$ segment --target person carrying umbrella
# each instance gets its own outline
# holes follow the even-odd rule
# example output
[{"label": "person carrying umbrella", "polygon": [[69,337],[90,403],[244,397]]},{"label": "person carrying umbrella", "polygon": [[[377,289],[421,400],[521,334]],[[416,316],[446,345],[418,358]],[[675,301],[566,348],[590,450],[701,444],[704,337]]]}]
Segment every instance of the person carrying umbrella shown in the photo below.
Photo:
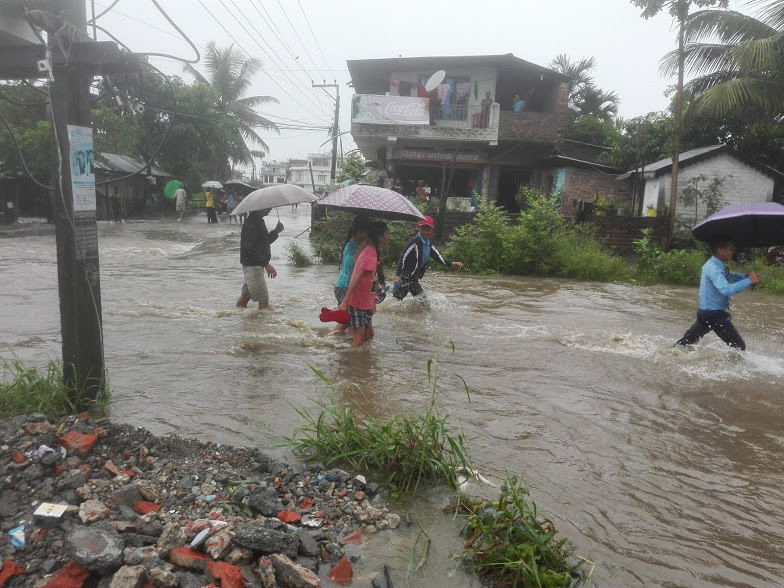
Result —
[{"label": "person carrying umbrella", "polygon": [[270,244],[275,241],[284,229],[283,223],[279,222],[273,231],[269,233],[263,219],[272,209],[267,209],[249,211],[246,221],[242,224],[241,235],[240,262],[243,268],[244,280],[241,294],[236,303],[236,307],[245,308],[250,300],[258,301],[258,309],[267,309],[269,302],[269,296],[264,274],[265,270],[269,278],[275,278],[277,273],[274,267],[270,264],[271,256]]},{"label": "person carrying umbrella", "polygon": [[422,295],[424,291],[419,282],[425,273],[428,261],[432,258],[441,264],[453,269],[460,269],[464,266],[461,262],[446,260],[431,243],[430,239],[434,226],[434,221],[429,215],[417,223],[418,234],[412,238],[408,240],[398,262],[392,293],[396,299],[403,300],[409,292],[415,297]]},{"label": "person carrying umbrella", "polygon": [[739,293],[751,285],[758,283],[759,277],[757,273],[743,274],[729,272],[725,263],[731,260],[735,250],[735,245],[730,237],[718,235],[711,240],[711,257],[702,267],[699,295],[699,307],[696,321],[676,343],[675,348],[696,343],[712,329],[728,346],[744,351],[746,346],[744,341],[732,323],[730,315],[727,311],[732,295]]},{"label": "person carrying umbrella", "polygon": [[187,194],[183,186],[181,185],[175,192],[175,203],[176,211],[178,214],[178,221],[182,223],[186,208],[186,204]]}]

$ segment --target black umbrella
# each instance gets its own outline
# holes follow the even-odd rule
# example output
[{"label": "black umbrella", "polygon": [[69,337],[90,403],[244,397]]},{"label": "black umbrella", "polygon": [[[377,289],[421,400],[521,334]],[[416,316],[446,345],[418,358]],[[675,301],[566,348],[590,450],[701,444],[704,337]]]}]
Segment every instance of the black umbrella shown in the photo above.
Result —
[{"label": "black umbrella", "polygon": [[711,242],[716,236],[728,236],[739,247],[766,247],[784,244],[784,205],[772,202],[757,203],[731,205],[726,207],[703,220],[692,228],[692,233],[698,241]]}]

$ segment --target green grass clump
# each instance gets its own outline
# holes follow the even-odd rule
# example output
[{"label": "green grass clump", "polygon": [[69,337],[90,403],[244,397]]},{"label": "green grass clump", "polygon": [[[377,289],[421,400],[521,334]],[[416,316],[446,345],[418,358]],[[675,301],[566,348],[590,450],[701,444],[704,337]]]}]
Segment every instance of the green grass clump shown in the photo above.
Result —
[{"label": "green grass clump", "polygon": [[84,391],[69,389],[64,382],[64,375],[60,364],[50,360],[45,371],[34,368],[25,368],[18,360],[3,363],[3,378],[0,384],[0,418],[37,413],[45,415],[49,420],[56,420],[64,416],[84,411],[89,411],[97,415],[106,414],[110,396],[107,386],[101,398],[95,400],[88,398]]},{"label": "green grass clump", "polygon": [[750,268],[746,267],[745,271],[757,271],[760,275],[760,280],[756,288],[760,290],[779,295],[784,294],[784,267],[776,266],[771,266],[758,264]]},{"label": "green grass clump", "polygon": [[[449,415],[440,416],[436,411],[438,375],[432,372],[433,360],[428,363],[428,380],[431,386],[431,399],[423,414],[401,417],[382,418],[371,416],[354,402],[331,406],[316,402],[321,411],[315,416],[302,407],[295,409],[305,422],[284,442],[306,459],[318,461],[328,465],[344,463],[356,470],[361,470],[384,477],[394,499],[417,490],[420,482],[443,480],[453,488],[457,487],[456,467],[471,467],[469,454],[464,436],[451,431],[448,425]],[[328,385],[332,385],[322,373],[310,367]],[[460,380],[468,393],[465,382]]]},{"label": "green grass clump", "polygon": [[305,251],[303,247],[296,242],[293,241],[289,243],[287,250],[288,262],[297,267],[308,267],[313,265],[314,263],[309,254]]},{"label": "green grass clump", "polygon": [[582,562],[566,539],[556,539],[557,532],[551,520],[539,518],[535,504],[517,477],[510,476],[503,483],[498,502],[472,502],[462,499],[458,507],[469,515],[463,531],[466,538],[463,556],[467,564],[479,574],[491,578],[498,586],[513,586],[523,588],[566,588],[574,586],[583,579],[580,573]]},{"label": "green grass clump", "polygon": [[653,229],[648,228],[642,231],[643,237],[634,241],[635,252],[639,255],[636,276],[639,281],[646,284],[663,283],[682,285],[699,285],[702,267],[708,258],[707,250],[701,245],[699,249],[662,251],[653,241]]}]

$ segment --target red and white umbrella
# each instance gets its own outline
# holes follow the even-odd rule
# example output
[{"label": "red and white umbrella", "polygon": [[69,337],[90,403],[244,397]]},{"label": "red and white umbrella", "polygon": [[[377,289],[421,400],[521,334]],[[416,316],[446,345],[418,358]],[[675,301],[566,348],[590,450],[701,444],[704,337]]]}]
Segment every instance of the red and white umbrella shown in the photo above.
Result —
[{"label": "red and white umbrella", "polygon": [[341,188],[321,199],[318,204],[332,209],[345,211],[354,214],[366,214],[371,217],[393,220],[420,220],[425,217],[411,202],[399,193],[389,189],[374,186],[359,184],[355,184]]}]

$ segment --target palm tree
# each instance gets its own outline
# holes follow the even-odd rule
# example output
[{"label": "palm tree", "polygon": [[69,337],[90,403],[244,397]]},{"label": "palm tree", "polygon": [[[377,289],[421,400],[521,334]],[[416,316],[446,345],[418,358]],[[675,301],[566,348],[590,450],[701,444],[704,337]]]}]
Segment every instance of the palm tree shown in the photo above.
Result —
[{"label": "palm tree", "polygon": [[232,158],[241,163],[252,163],[252,153],[247,143],[257,144],[267,153],[270,149],[255,129],[269,130],[279,133],[277,126],[271,121],[260,115],[253,109],[260,105],[279,102],[274,97],[266,96],[243,97],[249,88],[255,74],[261,70],[262,65],[260,59],[248,57],[232,45],[227,48],[218,48],[212,40],[207,46],[204,58],[207,77],[203,75],[190,64],[185,65],[184,70],[213,91],[215,114],[220,120],[228,124],[228,131],[231,145],[216,146],[217,157],[216,178],[222,177],[221,171],[227,170],[230,147],[233,147]]},{"label": "palm tree", "polygon": [[[784,115],[784,0],[766,1],[766,5],[757,18],[730,10],[704,10],[692,14],[684,25],[684,33],[688,43],[684,50],[685,69],[696,77],[685,86],[694,95],[694,104],[700,111],[722,116],[741,110],[749,114],[759,114],[767,117]],[[675,53],[669,53],[663,59],[662,68],[665,72],[672,71],[675,63]],[[749,4],[761,4],[763,0],[757,0]]]},{"label": "palm tree", "polygon": [[596,66],[596,61],[594,57],[581,59],[577,62],[572,62],[570,58],[565,54],[560,54],[550,62],[550,68],[568,78],[569,93],[568,102],[569,106],[577,109],[577,101],[580,93],[587,87],[593,87],[594,81],[592,71]]}]

